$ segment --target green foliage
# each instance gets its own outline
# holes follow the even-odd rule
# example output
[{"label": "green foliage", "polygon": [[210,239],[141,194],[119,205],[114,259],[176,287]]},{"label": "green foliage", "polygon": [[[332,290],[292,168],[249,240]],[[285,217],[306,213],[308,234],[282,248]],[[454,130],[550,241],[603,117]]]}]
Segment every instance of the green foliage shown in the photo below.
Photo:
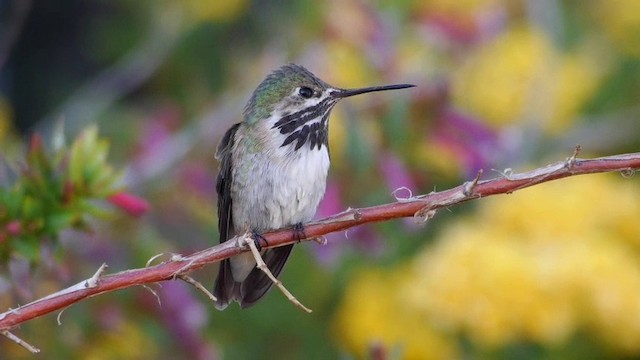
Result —
[{"label": "green foliage", "polygon": [[17,179],[11,184],[0,187],[0,262],[4,263],[13,254],[23,257],[36,263],[39,259],[41,241],[46,238],[57,239],[59,233],[67,228],[86,229],[86,217],[105,215],[104,211],[96,200],[105,199],[117,191],[116,183],[119,177],[117,173],[107,162],[109,143],[103,139],[99,139],[96,127],[88,127],[71,145],[50,153],[46,150],[40,136],[33,135],[26,156],[26,163],[19,167]]}]

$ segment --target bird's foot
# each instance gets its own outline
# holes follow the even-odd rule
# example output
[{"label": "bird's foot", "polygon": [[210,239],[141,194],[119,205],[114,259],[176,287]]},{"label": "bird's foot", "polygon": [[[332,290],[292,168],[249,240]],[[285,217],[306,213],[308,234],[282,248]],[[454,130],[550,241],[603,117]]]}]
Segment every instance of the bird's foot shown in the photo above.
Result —
[{"label": "bird's foot", "polygon": [[293,239],[297,241],[298,243],[302,240],[306,239],[307,237],[304,230],[304,225],[300,222],[293,225]]},{"label": "bird's foot", "polygon": [[261,252],[263,247],[268,247],[269,245],[267,239],[260,233],[256,230],[251,230],[251,238],[252,238],[257,249]]}]

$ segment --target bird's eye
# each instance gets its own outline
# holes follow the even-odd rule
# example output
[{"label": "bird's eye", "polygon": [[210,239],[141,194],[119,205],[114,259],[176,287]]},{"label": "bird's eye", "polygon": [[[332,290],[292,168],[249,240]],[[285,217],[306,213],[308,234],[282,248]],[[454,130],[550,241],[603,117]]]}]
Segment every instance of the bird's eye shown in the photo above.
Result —
[{"label": "bird's eye", "polygon": [[299,95],[302,97],[307,99],[312,97],[314,92],[313,91],[311,88],[307,87],[300,87],[299,91]]}]

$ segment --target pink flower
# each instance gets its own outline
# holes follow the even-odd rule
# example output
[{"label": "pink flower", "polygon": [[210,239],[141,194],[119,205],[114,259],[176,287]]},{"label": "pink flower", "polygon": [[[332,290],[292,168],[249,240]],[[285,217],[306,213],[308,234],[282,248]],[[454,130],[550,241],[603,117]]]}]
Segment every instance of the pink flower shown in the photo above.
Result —
[{"label": "pink flower", "polygon": [[109,202],[123,210],[129,214],[133,216],[138,217],[142,215],[148,211],[150,207],[149,203],[145,200],[129,193],[124,192],[120,192],[110,196],[108,199]]},{"label": "pink flower", "polygon": [[6,225],[6,233],[12,236],[16,236],[19,235],[22,231],[22,226],[20,222],[16,220],[13,220]]}]

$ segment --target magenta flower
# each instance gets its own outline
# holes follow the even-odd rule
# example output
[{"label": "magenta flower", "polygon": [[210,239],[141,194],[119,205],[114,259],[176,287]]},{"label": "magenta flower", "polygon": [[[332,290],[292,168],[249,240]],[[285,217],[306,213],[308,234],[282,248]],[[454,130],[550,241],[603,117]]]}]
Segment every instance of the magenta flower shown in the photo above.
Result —
[{"label": "magenta flower", "polygon": [[129,193],[124,192],[120,192],[115,194],[108,197],[108,201],[117,207],[131,215],[135,217],[141,216],[149,210],[150,206],[148,202],[144,199]]}]

